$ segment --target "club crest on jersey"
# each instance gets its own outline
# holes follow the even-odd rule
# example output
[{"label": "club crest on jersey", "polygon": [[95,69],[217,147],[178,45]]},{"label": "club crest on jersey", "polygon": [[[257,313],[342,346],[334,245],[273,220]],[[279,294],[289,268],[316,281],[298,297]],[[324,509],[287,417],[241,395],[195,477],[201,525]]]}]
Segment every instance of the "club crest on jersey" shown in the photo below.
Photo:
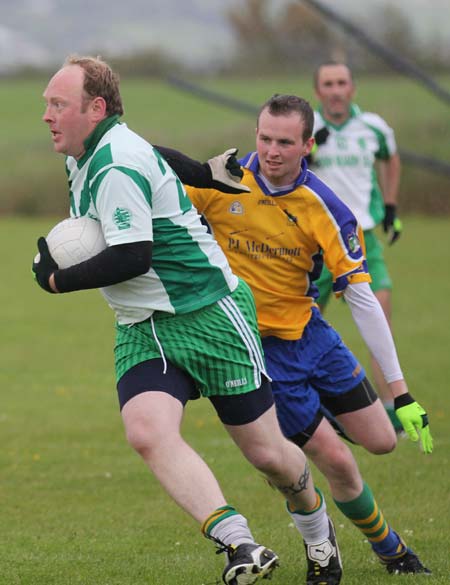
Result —
[{"label": "club crest on jersey", "polygon": [[131,226],[131,213],[128,209],[124,208],[117,207],[114,212],[113,216],[113,220],[118,229],[121,230],[129,229]]},{"label": "club crest on jersey", "polygon": [[348,249],[349,249],[351,253],[355,253],[359,251],[361,247],[357,234],[353,232],[348,235],[347,238]]},{"label": "club crest on jersey", "polygon": [[244,209],[242,205],[239,201],[235,201],[230,205],[229,210],[229,212],[233,214],[237,214],[240,215],[244,213]]}]

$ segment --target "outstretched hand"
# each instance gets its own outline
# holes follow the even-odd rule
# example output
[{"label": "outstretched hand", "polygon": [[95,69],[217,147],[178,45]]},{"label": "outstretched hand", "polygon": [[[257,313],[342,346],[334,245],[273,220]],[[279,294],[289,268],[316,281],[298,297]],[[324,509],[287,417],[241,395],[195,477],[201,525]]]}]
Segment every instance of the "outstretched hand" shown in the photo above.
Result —
[{"label": "outstretched hand", "polygon": [[40,237],[37,242],[37,245],[39,253],[33,261],[32,270],[35,276],[35,279],[43,289],[50,293],[55,293],[56,291],[51,288],[49,282],[50,276],[58,269],[58,265],[51,255],[45,237]]},{"label": "outstretched hand", "polygon": [[420,438],[423,451],[426,455],[433,452],[433,440],[431,435],[427,413],[420,404],[415,401],[408,393],[395,398],[394,405],[396,414],[409,438],[416,443]]},{"label": "outstretched hand", "polygon": [[206,164],[209,166],[212,177],[212,186],[216,189],[223,192],[233,194],[237,194],[246,192],[250,192],[250,188],[240,182],[243,176],[243,171],[236,157],[238,150],[237,148],[232,148],[219,155],[208,160]]}]

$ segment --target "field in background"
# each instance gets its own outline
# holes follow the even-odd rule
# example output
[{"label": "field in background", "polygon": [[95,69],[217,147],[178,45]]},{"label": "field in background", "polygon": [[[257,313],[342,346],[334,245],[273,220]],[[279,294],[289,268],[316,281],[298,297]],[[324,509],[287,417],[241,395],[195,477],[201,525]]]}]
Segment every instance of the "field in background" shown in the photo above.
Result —
[{"label": "field in background", "polygon": [[[0,140],[0,213],[42,214],[63,213],[66,208],[66,180],[62,157],[53,154],[49,133],[41,119],[44,108],[42,93],[48,80],[25,81],[0,80],[0,99],[5,113]],[[203,161],[231,146],[238,146],[242,154],[254,148],[254,133],[255,121],[252,116],[209,103],[155,80],[136,80],[125,78],[121,84],[125,107],[124,121],[132,128],[154,143],[178,148]],[[448,106],[409,80],[397,75],[383,78],[373,77],[358,80],[357,102],[365,109],[379,112],[395,129],[399,145],[403,148],[449,161],[450,128],[448,122]],[[265,78],[247,80],[225,79],[198,80],[202,85],[231,97],[258,106],[274,93],[297,93],[315,102],[309,77]],[[444,213],[450,212],[450,201],[448,195],[450,179],[405,165],[401,189],[401,203],[404,210],[417,210]],[[439,80],[445,86],[450,86],[450,76]]]},{"label": "field in background", "polygon": [[[30,269],[37,237],[48,232],[57,219],[8,219],[0,219],[0,248],[2,252],[2,285],[0,289],[0,316],[2,325],[0,431],[2,446],[0,453],[1,482],[0,585],[213,585],[220,576],[224,557],[214,555],[211,544],[200,536],[197,525],[170,501],[125,441],[116,400],[113,375],[113,315],[96,290],[57,296],[42,292],[32,279]],[[328,496],[328,508],[336,521],[345,567],[343,585],[371,585],[427,582],[431,585],[448,585],[450,573],[449,494],[450,396],[448,390],[450,219],[406,217],[402,239],[386,253],[395,278],[394,325],[399,354],[413,394],[423,403],[429,412],[435,443],[435,454],[425,457],[414,444],[403,439],[394,453],[379,458],[354,449],[365,478],[372,487],[388,519],[434,572],[432,578],[389,577],[373,558],[368,545],[336,509]],[[249,464],[245,462],[219,424],[207,399],[190,404],[184,422],[184,435],[212,467],[223,485],[228,500],[249,517],[255,537],[278,550],[282,564],[272,584],[297,585],[304,583],[305,564],[302,545],[285,512],[281,497],[269,488]],[[365,364],[366,353],[343,303],[331,303],[326,317],[342,332],[345,339]],[[158,121],[163,114],[148,107],[148,117]],[[315,471],[316,482],[327,491],[322,477]],[[198,127],[197,138],[208,131]]]}]

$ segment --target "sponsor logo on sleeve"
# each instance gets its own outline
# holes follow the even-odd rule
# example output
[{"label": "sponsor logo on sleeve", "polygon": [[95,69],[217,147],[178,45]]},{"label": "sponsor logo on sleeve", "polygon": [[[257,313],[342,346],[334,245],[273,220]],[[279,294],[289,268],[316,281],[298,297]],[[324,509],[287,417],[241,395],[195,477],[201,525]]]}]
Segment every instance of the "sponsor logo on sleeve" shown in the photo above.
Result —
[{"label": "sponsor logo on sleeve", "polygon": [[118,229],[121,230],[129,229],[131,226],[131,221],[132,215],[129,210],[125,208],[121,208],[117,207],[114,212],[113,216],[113,220]]},{"label": "sponsor logo on sleeve", "polygon": [[361,245],[360,244],[359,239],[356,233],[352,232],[347,237],[347,241],[348,249],[349,249],[351,253],[355,253],[359,251],[361,249]]}]

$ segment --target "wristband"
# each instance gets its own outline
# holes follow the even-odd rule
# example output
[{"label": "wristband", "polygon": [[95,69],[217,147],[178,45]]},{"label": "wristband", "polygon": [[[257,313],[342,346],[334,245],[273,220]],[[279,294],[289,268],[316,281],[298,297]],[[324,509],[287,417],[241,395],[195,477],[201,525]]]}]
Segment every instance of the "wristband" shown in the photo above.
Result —
[{"label": "wristband", "polygon": [[408,391],[407,393],[401,395],[394,398],[394,406],[395,410],[408,405],[414,403],[415,401]]}]

